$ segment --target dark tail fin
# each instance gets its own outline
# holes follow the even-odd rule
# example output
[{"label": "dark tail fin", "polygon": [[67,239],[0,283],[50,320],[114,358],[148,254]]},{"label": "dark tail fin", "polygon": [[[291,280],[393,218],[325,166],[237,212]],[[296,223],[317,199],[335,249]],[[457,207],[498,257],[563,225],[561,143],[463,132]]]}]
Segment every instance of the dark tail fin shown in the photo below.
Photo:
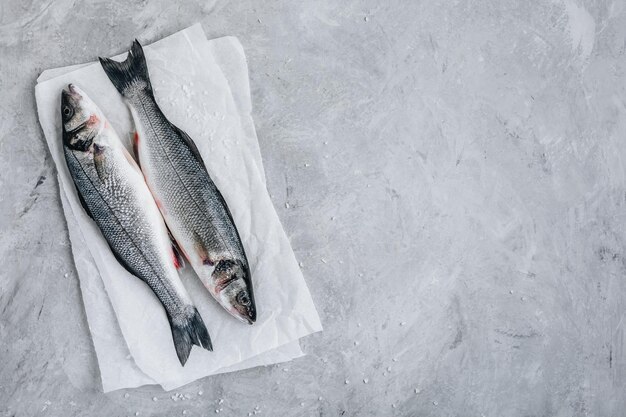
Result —
[{"label": "dark tail fin", "polygon": [[211,340],[209,334],[201,317],[196,308],[192,306],[188,306],[185,312],[173,317],[168,316],[170,323],[174,344],[180,363],[184,366],[189,356],[193,344],[211,351],[213,350]]},{"label": "dark tail fin", "polygon": [[105,72],[112,83],[120,93],[125,96],[131,91],[146,90],[152,90],[144,53],[142,48],[138,41],[135,39],[125,61],[121,62],[115,61],[108,58],[99,58],[101,64]]}]

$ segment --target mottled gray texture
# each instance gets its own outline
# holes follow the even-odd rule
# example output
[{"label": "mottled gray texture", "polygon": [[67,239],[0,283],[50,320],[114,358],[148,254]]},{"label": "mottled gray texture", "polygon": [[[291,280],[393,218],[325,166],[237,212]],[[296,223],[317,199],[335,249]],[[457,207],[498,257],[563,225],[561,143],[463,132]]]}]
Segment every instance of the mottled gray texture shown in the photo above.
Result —
[{"label": "mottled gray texture", "polygon": [[[2,270],[0,278],[0,416],[118,416],[213,415],[246,416],[258,407],[262,415],[561,416],[619,416],[626,410],[626,355],[623,319],[626,302],[626,101],[626,13],[624,1],[363,1],[190,2],[101,0],[88,5],[70,0],[36,2],[7,0],[0,2],[0,210]],[[178,391],[192,398],[178,401],[154,387],[101,395],[97,364],[82,307],[53,167],[37,121],[34,100],[34,81],[42,69],[94,60],[97,55],[123,52],[135,36],[152,41],[200,20],[208,36],[236,35],[248,55],[255,118],[271,195],[303,268],[326,330],[302,343],[308,356],[289,364],[206,378]]]}]

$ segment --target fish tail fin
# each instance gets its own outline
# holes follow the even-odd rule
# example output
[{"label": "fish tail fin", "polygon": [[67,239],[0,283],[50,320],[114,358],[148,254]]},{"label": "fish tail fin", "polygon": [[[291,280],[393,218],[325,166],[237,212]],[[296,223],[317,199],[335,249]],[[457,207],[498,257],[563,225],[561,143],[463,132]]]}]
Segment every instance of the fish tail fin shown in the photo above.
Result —
[{"label": "fish tail fin", "polygon": [[121,94],[127,96],[131,91],[147,90],[151,91],[152,89],[147,66],[145,56],[142,47],[139,42],[135,39],[125,61],[121,62],[115,61],[111,59],[99,57],[100,62],[106,74],[112,83]]},{"label": "fish tail fin", "polygon": [[184,366],[190,354],[191,349],[194,344],[210,351],[214,350],[213,349],[209,334],[199,313],[195,307],[191,306],[187,306],[184,312],[173,317],[168,315],[175,347],[178,358],[182,366]]}]

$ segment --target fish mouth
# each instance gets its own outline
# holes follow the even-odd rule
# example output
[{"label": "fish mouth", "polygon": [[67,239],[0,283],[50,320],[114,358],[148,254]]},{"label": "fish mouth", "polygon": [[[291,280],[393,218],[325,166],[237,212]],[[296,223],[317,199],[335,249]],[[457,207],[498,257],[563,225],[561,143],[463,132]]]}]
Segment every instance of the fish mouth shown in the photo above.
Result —
[{"label": "fish mouth", "polygon": [[[234,310],[236,311],[229,310],[230,314],[240,321],[246,324],[253,325],[255,322],[256,317],[253,318],[245,314],[240,313],[240,312],[235,309]],[[257,314],[253,315],[256,316],[256,315]]]},{"label": "fish mouth", "polygon": [[70,83],[69,83],[67,87],[68,88],[63,89],[63,92],[73,96],[77,96],[82,97],[78,91],[77,92],[77,88],[74,84]]}]

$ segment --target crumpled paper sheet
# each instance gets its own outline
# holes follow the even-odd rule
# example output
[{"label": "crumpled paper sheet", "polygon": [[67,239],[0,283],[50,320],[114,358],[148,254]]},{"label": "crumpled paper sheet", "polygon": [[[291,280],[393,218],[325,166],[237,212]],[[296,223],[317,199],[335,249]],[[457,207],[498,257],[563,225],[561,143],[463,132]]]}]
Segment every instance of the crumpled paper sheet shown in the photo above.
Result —
[{"label": "crumpled paper sheet", "polygon": [[227,201],[242,238],[251,267],[258,310],[257,322],[252,327],[236,321],[214,301],[189,266],[181,270],[181,277],[205,322],[213,340],[213,353],[194,346],[186,366],[181,368],[175,353],[170,330],[162,307],[152,292],[143,282],[129,274],[114,258],[96,226],[81,207],[63,156],[59,110],[60,92],[70,82],[77,84],[99,105],[122,139],[129,137],[133,127],[128,109],[97,63],[45,71],[40,77],[35,91],[40,122],[57,168],[61,194],[86,312],[98,359],[104,391],[156,383],[170,390],[208,375],[285,361],[302,355],[297,339],[323,329],[295,257],[266,190],[262,162],[251,116],[251,105],[245,58],[242,47],[235,38],[229,37],[208,41],[199,24],[144,47],[156,98],[163,111],[173,123],[185,130],[195,141],[211,175]]}]

